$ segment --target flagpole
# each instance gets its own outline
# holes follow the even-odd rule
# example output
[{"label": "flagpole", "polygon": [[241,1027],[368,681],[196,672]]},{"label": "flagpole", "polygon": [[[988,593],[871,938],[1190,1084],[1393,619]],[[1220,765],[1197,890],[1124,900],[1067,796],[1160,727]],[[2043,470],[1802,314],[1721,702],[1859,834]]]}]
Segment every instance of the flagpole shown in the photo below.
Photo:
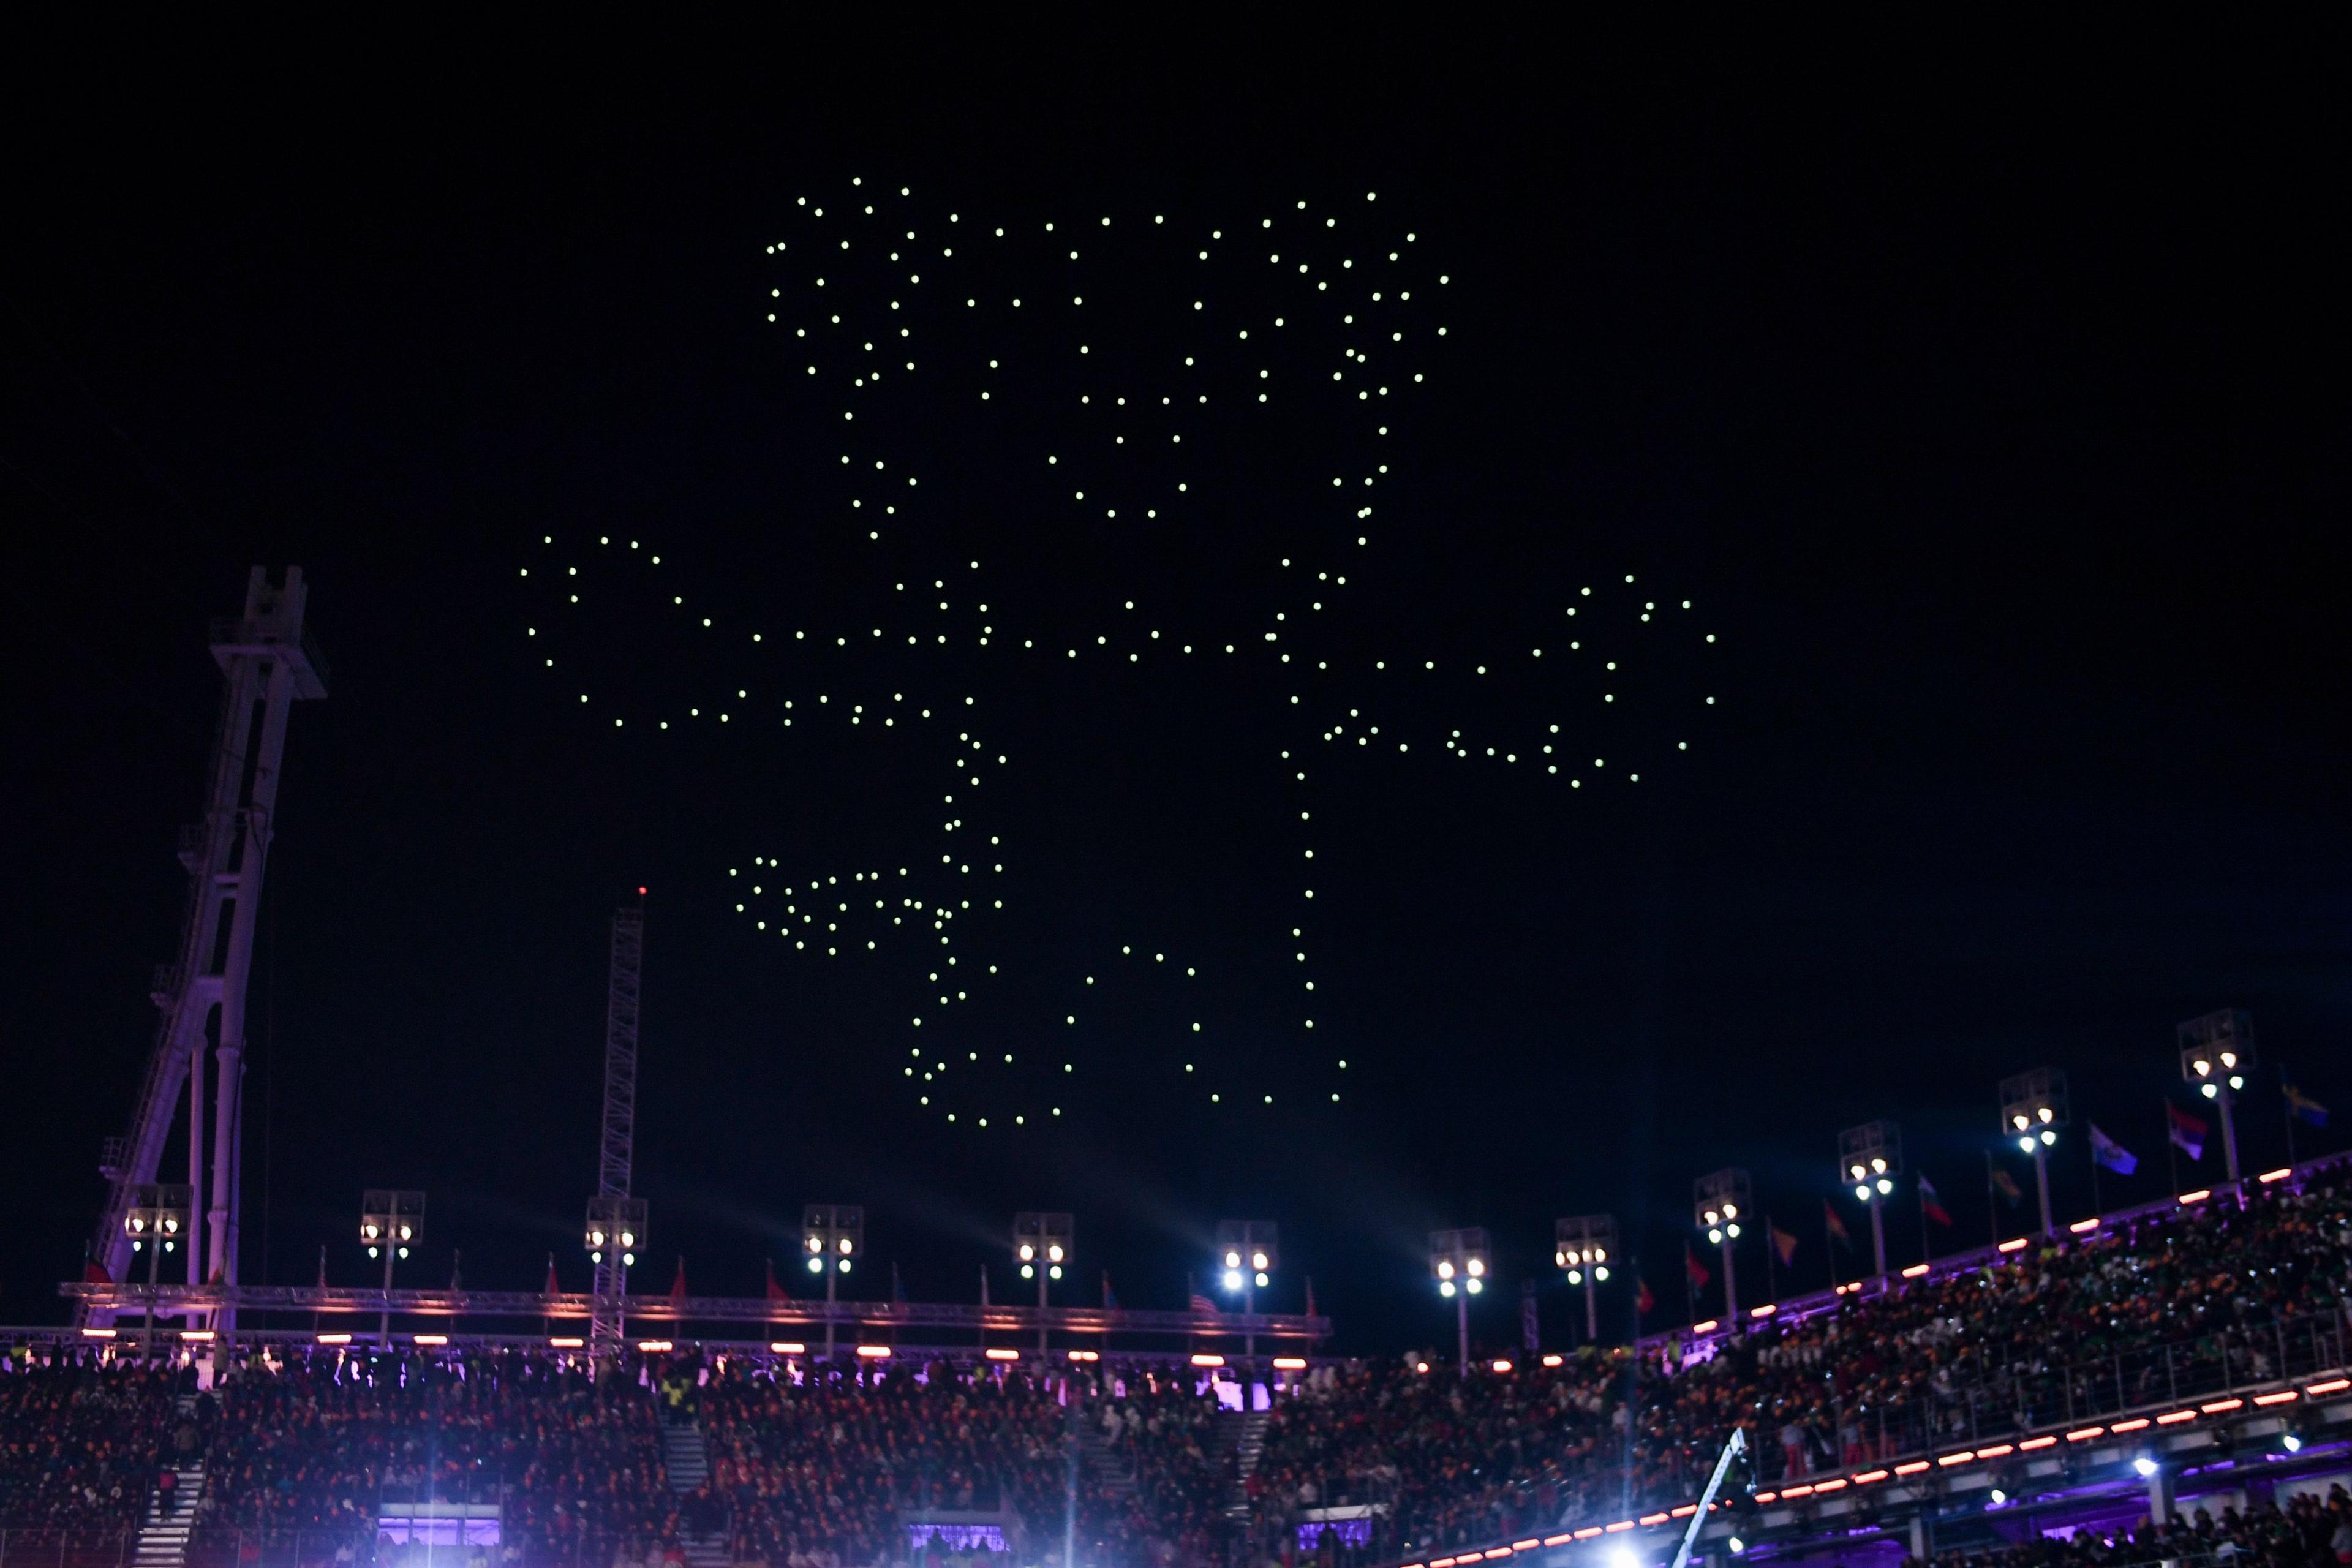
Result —
[{"label": "flagpole", "polygon": [[1988,1148],[1984,1152],[1987,1179],[1989,1225],[1991,1245],[1997,1247],[2000,1240],[2000,1229],[1998,1194],[1990,1150]]},{"label": "flagpole", "polygon": [[2282,1089],[2285,1125],[2286,1151],[2290,1166],[2295,1163],[2294,1125],[2296,1119],[2294,1097],[2287,1091],[2289,1088],[2285,1065],[2282,1062],[2277,1068]]}]

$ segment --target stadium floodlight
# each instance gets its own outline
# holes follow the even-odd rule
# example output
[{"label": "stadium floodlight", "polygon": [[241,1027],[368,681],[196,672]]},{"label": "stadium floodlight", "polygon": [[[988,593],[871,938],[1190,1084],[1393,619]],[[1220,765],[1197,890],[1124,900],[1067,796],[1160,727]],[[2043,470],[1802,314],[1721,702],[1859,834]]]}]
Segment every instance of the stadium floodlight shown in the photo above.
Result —
[{"label": "stadium floodlight", "polygon": [[2071,1122],[2066,1077],[2061,1070],[2042,1067],[2002,1079],[1999,1086],[2000,1128],[2004,1136],[2014,1138],[2021,1152],[2032,1156],[2035,1165],[2042,1232],[2045,1237],[2055,1235],[2047,1173],[2048,1151],[2058,1142],[2058,1133]]},{"label": "stadium floodlight", "polygon": [[1491,1270],[1491,1248],[1486,1230],[1472,1228],[1430,1232],[1429,1249],[1431,1267],[1441,1298],[1453,1300],[1457,1311],[1457,1372],[1466,1377],[1469,1362],[1469,1346],[1466,1312],[1468,1297],[1482,1293]]},{"label": "stadium floodlight", "polygon": [[1075,1230],[1073,1215],[1062,1212],[1024,1211],[1014,1215],[1013,1240],[1013,1256],[1024,1279],[1034,1279],[1037,1284],[1039,1316],[1039,1351],[1042,1357],[1048,1352],[1049,1341],[1045,1314],[1048,1305],[1048,1282],[1062,1279],[1066,1267],[1074,1267]]},{"label": "stadium floodlight", "polygon": [[180,1239],[187,1233],[194,1203],[194,1188],[188,1184],[148,1184],[134,1186],[123,1223],[134,1254],[145,1252],[148,1263],[147,1299],[142,1342],[152,1343],[161,1257],[176,1251]]},{"label": "stadium floodlight", "polygon": [[828,1363],[834,1357],[835,1330],[834,1312],[839,1279],[852,1271],[853,1264],[864,1257],[864,1225],[862,1205],[815,1204],[803,1205],[803,1250],[808,1270],[824,1278],[827,1309],[824,1358]]},{"label": "stadium floodlight", "polygon": [[2257,1058],[2250,1015],[2242,1009],[2225,1009],[2179,1024],[2177,1030],[2182,1077],[2219,1107],[2227,1175],[2233,1184],[2241,1180],[2241,1173],[2233,1123],[2233,1103]]},{"label": "stadium floodlight", "polygon": [[407,1259],[413,1246],[421,1243],[425,1194],[412,1190],[371,1189],[363,1191],[360,1237],[370,1259],[381,1258],[383,1263],[383,1287],[387,1299],[380,1324],[380,1341],[389,1347],[390,1303],[395,1261]]},{"label": "stadium floodlight", "polygon": [[644,1248],[648,1239],[649,1207],[646,1200],[619,1197],[597,1197],[588,1201],[583,1226],[583,1247],[591,1255],[592,1262],[601,1266],[607,1261],[607,1254],[614,1255],[624,1268],[634,1266],[636,1252]]},{"label": "stadium floodlight", "polygon": [[1262,1220],[1220,1221],[1216,1239],[1217,1274],[1225,1290],[1242,1294],[1244,1317],[1244,1360],[1255,1363],[1255,1291],[1270,1284],[1271,1273],[1279,1267],[1278,1226],[1274,1222]]},{"label": "stadium floodlight", "polygon": [[1567,1283],[1583,1288],[1587,1314],[1587,1337],[1589,1342],[1598,1342],[1596,1284],[1606,1281],[1619,1253],[1614,1217],[1604,1214],[1557,1219],[1555,1229],[1555,1264],[1566,1271]]},{"label": "stadium floodlight", "polygon": [[1718,1249],[1724,1276],[1727,1321],[1736,1321],[1738,1315],[1733,1247],[1743,1233],[1744,1225],[1753,1217],[1751,1174],[1742,1168],[1726,1168],[1700,1177],[1694,1184],[1694,1218],[1697,1226]]},{"label": "stadium floodlight", "polygon": [[1841,1131],[1838,1141],[1838,1177],[1870,1211],[1876,1276],[1883,1281],[1887,1272],[1883,1221],[1883,1205],[1904,1170],[1900,1127],[1891,1121],[1879,1120]]}]

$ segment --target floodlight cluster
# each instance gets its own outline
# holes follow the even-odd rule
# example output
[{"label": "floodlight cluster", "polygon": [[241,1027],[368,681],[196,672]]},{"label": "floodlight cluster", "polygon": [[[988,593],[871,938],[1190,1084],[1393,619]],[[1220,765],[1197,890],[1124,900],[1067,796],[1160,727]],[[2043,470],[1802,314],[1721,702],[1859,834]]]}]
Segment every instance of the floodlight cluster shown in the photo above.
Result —
[{"label": "floodlight cluster", "polygon": [[[824,444],[834,494],[795,500],[874,561],[869,581],[827,599],[831,623],[745,610],[719,590],[725,562],[681,565],[645,538],[546,536],[520,574],[536,595],[525,637],[565,701],[623,739],[701,730],[793,737],[818,728],[916,734],[938,793],[929,849],[909,831],[891,864],[818,868],[808,843],[761,845],[725,870],[734,911],[786,955],[835,961],[889,952],[923,956],[893,1068],[915,1109],[976,1130],[1053,1123],[1066,1109],[1049,1089],[1008,1089],[1018,1050],[982,1052],[958,1036],[958,1017],[1018,955],[982,956],[975,937],[1004,902],[1007,844],[984,803],[1020,770],[1012,749],[991,742],[982,689],[1041,687],[1081,668],[1235,679],[1284,712],[1289,737],[1266,762],[1297,816],[1295,900],[1276,925],[1298,987],[1290,1046],[1319,1065],[1312,1102],[1340,1103],[1347,1065],[1330,1029],[1316,1029],[1314,793],[1375,756],[1399,765],[1475,763],[1533,775],[1566,791],[1640,784],[1643,756],[1609,756],[1591,740],[1595,713],[1637,699],[1631,675],[1658,639],[1712,645],[1687,599],[1660,596],[1631,574],[1558,585],[1551,622],[1517,645],[1368,651],[1332,631],[1381,560],[1391,431],[1438,374],[1452,278],[1370,194],[1219,223],[1145,212],[998,223],[854,179],[833,195],[798,198],[764,251],[770,273],[760,311],[804,416],[786,438]],[[1213,604],[1169,572],[1146,569],[1101,602],[1055,603],[1034,566],[991,570],[964,518],[991,484],[1046,499],[1024,530],[1166,561],[1275,472],[1302,498],[1261,560],[1195,562],[1196,577],[1243,575],[1244,590]],[[559,637],[599,637],[600,612],[662,616],[709,650],[689,684],[656,700],[572,678]],[[1084,1020],[1101,975],[1089,973],[1035,1036],[1047,1082],[1076,1079],[1116,1047],[1087,1050]],[[1171,1093],[1206,1107],[1275,1107],[1276,1096],[1178,1047],[1157,1064]],[[1712,694],[1668,689],[1650,752],[1685,752]],[[1153,995],[1187,1041],[1222,1026],[1179,990]],[[1476,717],[1448,697],[1525,688],[1509,718]],[[1120,943],[1119,960],[1168,965],[1164,944]]]}]

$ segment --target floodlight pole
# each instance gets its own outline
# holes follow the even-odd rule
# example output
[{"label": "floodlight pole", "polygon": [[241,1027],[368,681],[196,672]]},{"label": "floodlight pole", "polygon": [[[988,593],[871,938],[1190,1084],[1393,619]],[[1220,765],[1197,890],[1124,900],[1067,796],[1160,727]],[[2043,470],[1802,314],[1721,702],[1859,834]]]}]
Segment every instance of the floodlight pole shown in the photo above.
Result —
[{"label": "floodlight pole", "polygon": [[2046,1239],[2054,1236],[2054,1226],[2047,1167],[2047,1146],[2036,1138],[2033,1152],[2042,1234]]},{"label": "floodlight pole", "polygon": [[1875,1270],[1877,1277],[1883,1284],[1888,1272],[1883,1225],[1883,1195],[1877,1193],[1874,1184],[1868,1202],[1872,1228]]},{"label": "floodlight pole", "polygon": [[2220,1110],[2226,1169],[2229,1181],[2234,1186],[2241,1182],[2241,1170],[2232,1114],[2235,1093],[2225,1077],[2219,1084],[2215,1099]]},{"label": "floodlight pole", "polygon": [[824,1256],[824,1276],[826,1286],[825,1298],[827,1308],[825,1330],[824,1360],[829,1364],[835,1354],[835,1306],[836,1296],[836,1276],[837,1263],[832,1256]]},{"label": "floodlight pole", "polygon": [[1469,1359],[1469,1342],[1467,1326],[1467,1291],[1465,1288],[1456,1290],[1455,1299],[1457,1312],[1457,1374],[1466,1378]]}]

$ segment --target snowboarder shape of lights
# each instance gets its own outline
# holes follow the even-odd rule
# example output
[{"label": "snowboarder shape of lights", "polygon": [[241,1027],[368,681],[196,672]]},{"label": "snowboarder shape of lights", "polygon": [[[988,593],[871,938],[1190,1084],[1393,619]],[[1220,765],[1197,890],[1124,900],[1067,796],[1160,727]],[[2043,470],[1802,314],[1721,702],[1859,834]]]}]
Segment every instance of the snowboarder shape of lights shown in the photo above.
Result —
[{"label": "snowboarder shape of lights", "polygon": [[[1382,579],[1384,531],[1443,531],[1446,521],[1382,512],[1400,426],[1443,380],[1454,278],[1371,195],[1214,221],[1149,212],[990,219],[860,179],[793,203],[770,242],[761,326],[780,354],[784,445],[798,466],[772,560],[745,562],[687,539],[545,533],[522,566],[529,650],[571,712],[625,744],[714,741],[754,753],[856,742],[934,786],[929,822],[903,820],[883,860],[826,866],[818,842],[761,838],[724,870],[734,913],[790,960],[890,963],[908,986],[886,1067],[917,1110],[976,1132],[1054,1127],[1082,1097],[1088,1067],[1143,1050],[1173,1101],[1233,1112],[1345,1103],[1348,1049],[1316,1016],[1317,806],[1374,764],[1520,776],[1562,793],[1627,787],[1689,748],[1712,696],[1706,633],[1687,599],[1661,597],[1633,573],[1553,585],[1541,620],[1402,643],[1391,612],[1412,584]],[[1265,923],[1296,989],[1280,1050],[1313,1068],[1270,1091],[1266,1027],[1244,1031],[1203,1000],[1202,961],[1172,955],[1168,933],[1137,933],[1051,985],[1061,1001],[985,1041],[964,1020],[1028,958],[991,939],[1023,850],[999,802],[1021,784],[1017,722],[1030,714],[1136,711],[1147,685],[1275,709],[1283,738],[1266,757],[1270,806],[1295,828],[1286,908]],[[616,660],[652,629],[682,657]]]}]

